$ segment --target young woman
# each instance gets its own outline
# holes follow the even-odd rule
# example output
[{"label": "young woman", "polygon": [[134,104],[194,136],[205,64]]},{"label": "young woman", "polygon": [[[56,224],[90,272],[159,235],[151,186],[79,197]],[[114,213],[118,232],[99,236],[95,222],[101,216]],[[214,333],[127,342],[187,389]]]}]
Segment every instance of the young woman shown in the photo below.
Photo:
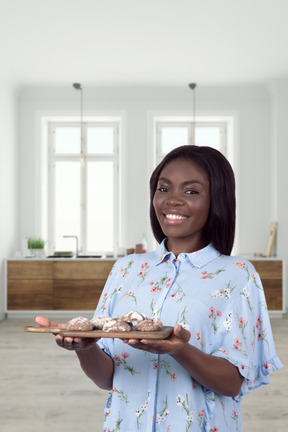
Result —
[{"label": "young woman", "polygon": [[[104,431],[143,432],[182,432],[187,431],[224,432],[241,431],[241,397],[251,390],[269,382],[268,374],[282,367],[275,350],[263,289],[259,277],[251,263],[246,260],[230,256],[234,240],[235,224],[235,186],[234,175],[230,165],[221,153],[209,147],[183,146],[171,151],[153,172],[150,182],[151,199],[150,216],[154,235],[160,246],[154,252],[121,258],[115,264],[108,279],[95,312],[95,316],[106,314],[115,317],[135,309],[149,316],[159,317],[165,325],[174,326],[173,334],[167,340],[137,340],[101,339],[96,343],[90,340],[55,337],[60,346],[76,351],[83,370],[99,387],[110,390],[104,417]],[[52,325],[47,319],[37,317],[36,321],[43,325]]]}]

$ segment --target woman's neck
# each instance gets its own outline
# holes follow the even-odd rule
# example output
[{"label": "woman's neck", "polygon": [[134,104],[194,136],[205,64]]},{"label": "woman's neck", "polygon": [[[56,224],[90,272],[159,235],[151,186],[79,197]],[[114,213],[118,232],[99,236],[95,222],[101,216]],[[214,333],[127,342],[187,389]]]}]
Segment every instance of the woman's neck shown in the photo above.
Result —
[{"label": "woman's neck", "polygon": [[181,253],[191,253],[199,250],[204,248],[205,247],[209,244],[209,242],[203,239],[193,239],[189,241],[183,241],[183,239],[168,238],[165,243],[165,244],[167,251],[172,252],[176,257]]}]

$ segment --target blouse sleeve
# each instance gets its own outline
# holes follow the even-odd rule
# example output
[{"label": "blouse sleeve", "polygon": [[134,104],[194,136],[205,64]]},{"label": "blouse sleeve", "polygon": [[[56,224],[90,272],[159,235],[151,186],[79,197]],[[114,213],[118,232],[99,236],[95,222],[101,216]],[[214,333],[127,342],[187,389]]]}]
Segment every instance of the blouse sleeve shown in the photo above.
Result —
[{"label": "blouse sleeve", "polygon": [[268,375],[282,367],[282,365],[276,353],[267,307],[263,287],[259,276],[256,272],[249,279],[243,289],[236,294],[232,306],[224,318],[220,346],[212,354],[226,359],[237,367],[244,379],[239,396],[247,394],[252,390],[270,382]]}]

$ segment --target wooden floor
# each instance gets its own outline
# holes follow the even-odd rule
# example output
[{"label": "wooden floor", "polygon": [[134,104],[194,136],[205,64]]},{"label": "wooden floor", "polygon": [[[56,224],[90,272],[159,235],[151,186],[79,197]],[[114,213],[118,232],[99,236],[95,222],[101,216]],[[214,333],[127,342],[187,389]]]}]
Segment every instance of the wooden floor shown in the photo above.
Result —
[{"label": "wooden floor", "polygon": [[[53,336],[46,334],[37,334],[25,333],[23,329],[25,325],[33,325],[32,320],[11,318],[0,322],[0,432],[71,432],[102,431],[102,414],[107,395],[105,391],[99,390],[81,371],[76,356],[72,353],[56,347]],[[243,398],[242,406],[243,418],[243,432],[261,432],[265,431],[280,432],[288,432],[288,371],[286,366],[271,376],[271,384],[251,392],[249,396]],[[284,366],[288,364],[288,318],[271,320],[273,332],[278,354]]]}]

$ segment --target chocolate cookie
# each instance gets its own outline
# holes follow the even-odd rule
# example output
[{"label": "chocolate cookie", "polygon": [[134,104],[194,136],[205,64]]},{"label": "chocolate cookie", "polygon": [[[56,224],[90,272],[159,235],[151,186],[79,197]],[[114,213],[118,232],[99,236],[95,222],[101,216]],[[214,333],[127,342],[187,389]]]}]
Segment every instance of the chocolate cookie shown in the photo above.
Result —
[{"label": "chocolate cookie", "polygon": [[154,331],[161,330],[163,326],[163,323],[157,318],[155,319],[148,319],[144,320],[136,325],[136,330],[141,331]]},{"label": "chocolate cookie", "polygon": [[105,323],[106,323],[112,320],[112,317],[108,316],[99,316],[90,320],[91,323],[93,324],[94,328],[98,329],[102,329]]},{"label": "chocolate cookie", "polygon": [[103,331],[110,332],[122,332],[131,331],[131,326],[126,322],[121,319],[112,319],[104,324],[103,329]]},{"label": "chocolate cookie", "polygon": [[146,319],[146,316],[142,313],[135,311],[131,311],[124,314],[121,319],[124,321],[132,323],[132,322],[136,322],[138,323]]},{"label": "chocolate cookie", "polygon": [[91,331],[93,328],[93,324],[86,318],[80,316],[71,320],[67,323],[67,330],[72,331],[70,330],[81,331]]}]

